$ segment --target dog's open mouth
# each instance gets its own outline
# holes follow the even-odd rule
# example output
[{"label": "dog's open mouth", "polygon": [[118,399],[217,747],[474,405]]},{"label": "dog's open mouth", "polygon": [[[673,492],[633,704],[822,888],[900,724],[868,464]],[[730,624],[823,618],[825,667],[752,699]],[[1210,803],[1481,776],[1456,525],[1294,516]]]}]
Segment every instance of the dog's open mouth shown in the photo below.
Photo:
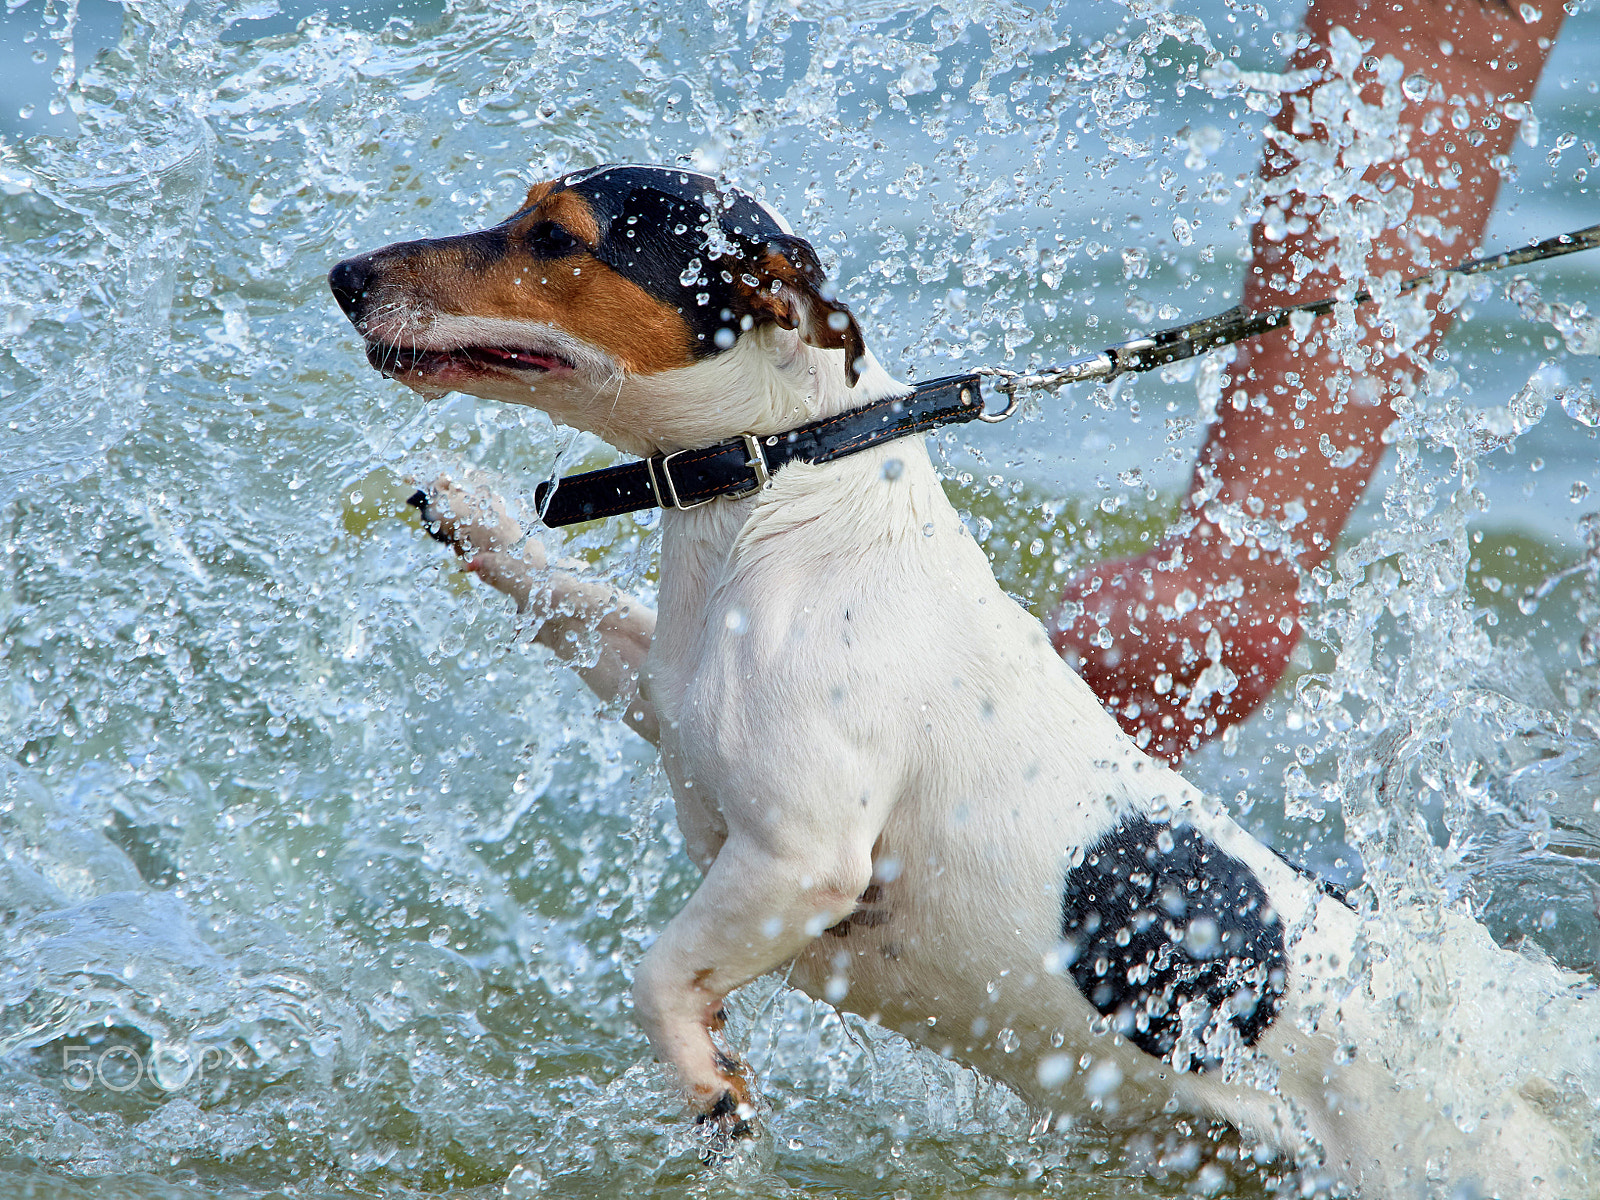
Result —
[{"label": "dog's open mouth", "polygon": [[548,352],[505,347],[473,346],[444,350],[433,350],[399,346],[370,341],[366,347],[368,360],[379,371],[389,376],[410,375],[433,376],[448,372],[476,374],[488,371],[504,371],[549,373],[576,369],[570,361]]}]

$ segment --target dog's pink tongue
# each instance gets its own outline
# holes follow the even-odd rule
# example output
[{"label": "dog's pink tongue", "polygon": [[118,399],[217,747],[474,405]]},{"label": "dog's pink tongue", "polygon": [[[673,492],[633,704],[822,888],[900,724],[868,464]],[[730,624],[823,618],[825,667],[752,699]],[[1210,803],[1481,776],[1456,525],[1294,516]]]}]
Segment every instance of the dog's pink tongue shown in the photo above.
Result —
[{"label": "dog's pink tongue", "polygon": [[501,348],[485,348],[473,352],[476,356],[486,360],[519,369],[534,369],[546,371],[556,370],[566,365],[563,361],[554,357],[530,351],[516,350]]}]

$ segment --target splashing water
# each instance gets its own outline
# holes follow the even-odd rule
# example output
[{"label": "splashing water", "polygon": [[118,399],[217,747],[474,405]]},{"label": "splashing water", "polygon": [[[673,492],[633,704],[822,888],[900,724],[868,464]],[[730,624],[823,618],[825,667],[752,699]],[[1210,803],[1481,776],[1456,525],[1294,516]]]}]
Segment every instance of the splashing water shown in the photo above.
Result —
[{"label": "splashing water", "polygon": [[[1228,4],[1109,3],[1080,13],[992,2],[926,9],[791,1],[673,8],[507,1],[287,19],[271,3],[127,2],[108,45],[91,47],[103,10],[48,0],[7,18],[57,99],[3,127],[0,180],[7,243],[0,286],[0,1189],[91,1195],[108,1175],[130,1196],[411,1194],[504,1185],[506,1194],[1179,1195],[1260,1190],[1267,1174],[1231,1134],[1184,1121],[1116,1137],[1089,1127],[1042,1127],[1004,1090],[765,980],[740,995],[734,1025],[772,1106],[762,1142],[723,1174],[704,1174],[670,1080],[654,1063],[625,1006],[632,963],[694,885],[651,756],[400,514],[411,484],[441,470],[498,472],[524,506],[537,478],[610,453],[525,413],[453,397],[425,404],[371,373],[322,284],[326,267],[355,248],[489,224],[512,210],[530,181],[603,160],[683,162],[760,191],[815,241],[884,359],[914,378],[984,361],[1036,366],[1149,325],[1232,303],[1246,219],[1281,222],[1286,187],[1327,195],[1345,213],[1338,263],[1355,278],[1374,234],[1406,217],[1402,196],[1310,159],[1263,190],[1252,182],[1261,117],[1306,81],[1276,71],[1297,14]],[[1331,869],[1341,856],[1364,864],[1372,948],[1393,954],[1395,1051],[1402,1075],[1467,1109],[1473,1086],[1421,1032],[1498,1019],[1505,1063],[1548,1082],[1540,1101],[1592,1139],[1600,1063],[1571,1051],[1600,1021],[1510,994],[1501,1014],[1467,1014],[1426,949],[1449,904],[1471,906],[1501,940],[1592,972],[1600,939],[1600,545],[1592,317],[1578,300],[1596,268],[1573,261],[1510,283],[1453,284],[1446,303],[1474,317],[1398,410],[1389,473],[1376,484],[1367,527],[1306,587],[1313,644],[1292,687],[1193,766],[1264,834]],[[943,443],[948,471],[1007,586],[1047,609],[1062,575],[1151,534],[1220,399],[1218,357],[1043,405],[1033,424]],[[1522,167],[1543,234],[1592,202],[1593,110],[1540,94],[1544,129],[1577,128]],[[1318,102],[1340,118],[1348,164],[1395,154],[1399,75],[1368,105],[1347,84],[1362,49],[1344,44]],[[564,549],[650,600],[650,527],[616,520],[567,538]],[[1421,336],[1421,299],[1381,291],[1398,354]],[[1217,522],[1263,542],[1294,537],[1240,511]],[[1600,40],[1593,12],[1581,11],[1562,45]]]}]

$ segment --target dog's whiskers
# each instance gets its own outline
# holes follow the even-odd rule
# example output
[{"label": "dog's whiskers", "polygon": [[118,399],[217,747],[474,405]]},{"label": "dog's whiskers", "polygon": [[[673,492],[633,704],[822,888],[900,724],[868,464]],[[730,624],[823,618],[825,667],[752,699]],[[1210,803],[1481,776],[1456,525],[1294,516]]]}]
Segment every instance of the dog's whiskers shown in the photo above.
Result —
[{"label": "dog's whiskers", "polygon": [[621,400],[626,379],[625,371],[619,366],[614,366],[609,377],[605,380],[595,389],[594,398],[598,398],[601,392],[610,387],[614,383],[617,387],[608,414],[608,419],[614,416],[618,405]]}]

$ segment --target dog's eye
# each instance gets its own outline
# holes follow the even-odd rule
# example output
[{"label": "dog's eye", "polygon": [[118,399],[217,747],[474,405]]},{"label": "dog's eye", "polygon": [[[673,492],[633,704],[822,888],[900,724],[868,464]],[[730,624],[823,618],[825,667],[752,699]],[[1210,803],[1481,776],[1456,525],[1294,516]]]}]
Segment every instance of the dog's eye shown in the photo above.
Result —
[{"label": "dog's eye", "polygon": [[559,224],[549,220],[536,223],[527,234],[527,248],[535,257],[543,259],[556,259],[573,256],[584,251],[586,247]]}]

